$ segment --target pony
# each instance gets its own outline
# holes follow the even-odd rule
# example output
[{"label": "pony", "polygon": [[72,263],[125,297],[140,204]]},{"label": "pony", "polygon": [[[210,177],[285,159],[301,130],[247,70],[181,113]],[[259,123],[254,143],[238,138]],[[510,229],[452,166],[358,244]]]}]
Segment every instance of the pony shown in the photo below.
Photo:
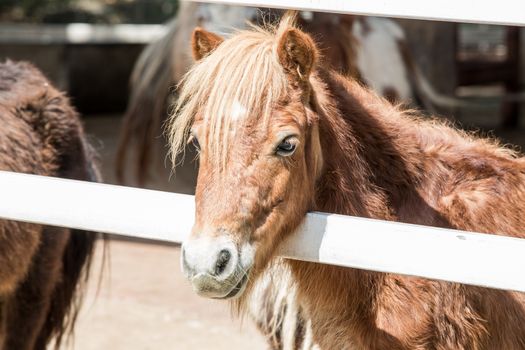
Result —
[{"label": "pony", "polygon": [[[210,31],[228,34],[235,28],[247,28],[248,22],[261,22],[269,18],[281,16],[282,12],[246,7],[188,2],[182,2],[176,18],[167,25],[168,31],[163,37],[147,46],[136,62],[130,81],[130,99],[122,122],[116,160],[117,178],[122,184],[133,179],[142,186],[155,176],[165,152],[154,152],[163,149],[165,143],[162,134],[162,126],[166,120],[173,90],[191,65],[191,54],[187,49],[193,28],[200,26]],[[391,19],[319,13],[304,13],[299,18],[300,26],[313,35],[321,52],[331,67],[342,73],[356,78],[392,100],[398,102],[412,103],[430,110],[432,106],[420,91],[418,82],[421,75],[415,66],[402,28]],[[177,172],[175,188],[180,183],[193,189],[196,174],[195,167],[184,165]],[[132,168],[131,176],[125,176],[128,163]]]},{"label": "pony", "polygon": [[[71,334],[77,317],[83,287],[87,280],[96,237],[95,233],[78,230],[46,226],[0,219],[0,349],[34,350],[45,349],[52,341],[57,350],[66,336]],[[29,63],[7,61],[0,63],[0,121],[2,125],[0,132],[0,170],[92,181],[98,181],[100,177],[95,161],[95,155],[88,143],[78,116],[65,95],[55,89],[42,73]]]},{"label": "pony", "polygon": [[252,297],[267,299],[258,289],[273,272],[277,285],[284,279],[285,287],[292,286],[293,302],[300,307],[305,324],[296,326],[296,330],[310,332],[316,348],[324,349],[525,349],[525,294],[400,275],[345,268],[302,261],[283,260],[275,265],[275,255],[280,244],[298,227],[309,210],[520,237],[525,223],[525,158],[495,141],[456,129],[445,122],[420,117],[417,112],[393,104],[357,82],[326,67],[312,37],[296,27],[292,16],[285,16],[277,26],[240,31],[227,39],[198,27],[192,34],[192,51],[196,62],[183,79],[169,126],[170,144],[174,160],[189,141],[199,149],[199,169],[195,198],[195,221],[191,234],[182,246],[181,267],[196,293],[207,298],[230,300],[237,311],[244,314]]}]

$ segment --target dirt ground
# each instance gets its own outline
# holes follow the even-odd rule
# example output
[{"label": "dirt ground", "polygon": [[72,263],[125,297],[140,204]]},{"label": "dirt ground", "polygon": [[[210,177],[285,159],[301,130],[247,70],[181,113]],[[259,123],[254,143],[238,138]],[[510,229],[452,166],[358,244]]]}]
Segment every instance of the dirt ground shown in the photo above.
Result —
[{"label": "dirt ground", "polygon": [[77,326],[74,341],[67,349],[88,350],[110,349],[114,350],[147,349],[215,349],[219,350],[241,349],[260,350],[265,349],[265,343],[248,318],[242,323],[231,316],[228,303],[201,298],[195,295],[180,272],[178,247],[122,241],[110,241],[108,268],[104,272],[100,287],[98,283],[101,270],[101,249],[98,249],[97,261]]},{"label": "dirt ground", "polygon": [[[101,350],[178,349],[182,350],[215,349],[219,350],[244,349],[257,350],[266,348],[264,339],[260,336],[250,320],[246,319],[242,322],[231,315],[228,303],[201,298],[194,294],[189,284],[183,277],[179,267],[179,248],[175,246],[130,241],[112,240],[108,247],[107,269],[101,269],[102,255],[101,245],[98,246],[95,263],[82,310],[78,320],[74,341],[63,349],[88,350]],[[101,157],[106,182],[114,182],[113,168],[114,156],[119,119],[115,117],[86,118],[86,127]],[[159,189],[167,184],[156,184]],[[192,191],[186,188],[185,192]]]}]

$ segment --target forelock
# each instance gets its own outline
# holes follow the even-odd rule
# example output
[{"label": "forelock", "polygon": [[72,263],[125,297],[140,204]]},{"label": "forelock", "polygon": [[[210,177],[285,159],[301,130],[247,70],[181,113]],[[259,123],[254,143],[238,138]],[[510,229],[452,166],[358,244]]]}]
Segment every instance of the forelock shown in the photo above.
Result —
[{"label": "forelock", "polygon": [[206,150],[208,159],[224,166],[232,138],[239,137],[246,123],[267,123],[273,109],[286,92],[288,85],[286,76],[275,52],[278,31],[292,22],[287,22],[276,28],[269,27],[265,29],[254,27],[250,30],[238,32],[218,46],[212,53],[195,64],[184,77],[179,86],[178,99],[171,117],[169,133],[172,150],[172,157],[175,158],[184,148],[194,118],[198,115],[203,120],[200,143]]}]

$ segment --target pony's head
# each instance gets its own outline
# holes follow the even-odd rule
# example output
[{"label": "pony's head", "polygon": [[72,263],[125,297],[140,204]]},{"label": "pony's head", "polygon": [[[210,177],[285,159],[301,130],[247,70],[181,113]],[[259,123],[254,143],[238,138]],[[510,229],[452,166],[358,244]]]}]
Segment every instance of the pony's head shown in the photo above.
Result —
[{"label": "pony's head", "polygon": [[200,164],[196,192],[196,219],[190,238],[183,244],[182,268],[198,294],[215,298],[231,298],[241,295],[249,281],[262,271],[273,256],[279,243],[298,226],[314,199],[314,186],[322,168],[322,155],[320,147],[317,115],[314,111],[315,100],[310,81],[318,56],[315,44],[309,36],[295,27],[293,18],[286,16],[277,27],[263,29],[259,28],[238,32],[227,40],[201,29],[196,29],[193,34],[192,49],[196,62],[183,81],[170,128],[171,141],[174,157],[191,138],[199,149]]}]

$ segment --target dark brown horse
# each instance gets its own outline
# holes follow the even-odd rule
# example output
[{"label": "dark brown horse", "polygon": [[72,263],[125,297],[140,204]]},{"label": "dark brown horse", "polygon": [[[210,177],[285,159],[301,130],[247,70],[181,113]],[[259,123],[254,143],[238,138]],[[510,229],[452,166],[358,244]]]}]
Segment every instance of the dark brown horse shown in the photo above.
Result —
[{"label": "dark brown horse", "polygon": [[[66,335],[72,331],[78,310],[82,284],[86,282],[96,236],[94,233],[12,221],[0,220],[0,348],[7,350],[25,350],[44,349],[53,339],[57,349]],[[56,90],[44,76],[30,64],[7,61],[0,64],[0,170],[92,181],[97,181],[99,177],[92,150],[86,141],[83,129],[77,114],[64,94]],[[9,197],[1,199],[9,202]]]},{"label": "dark brown horse", "polygon": [[476,137],[434,120],[426,120],[390,103],[356,82],[326,68],[311,37],[295,27],[287,16],[277,28],[241,31],[227,40],[198,28],[193,34],[193,51],[197,62],[185,77],[170,130],[174,156],[180,151],[190,136],[198,146],[200,163],[196,195],[196,218],[191,237],[183,244],[182,267],[198,295],[219,299],[234,299],[242,311],[249,296],[258,293],[257,286],[270,268],[291,287],[314,341],[322,349],[525,349],[525,294],[391,274],[344,268],[301,261],[285,261],[279,269],[272,266],[279,244],[298,227],[307,211],[311,210],[521,237],[525,237],[525,158],[493,141]]}]

